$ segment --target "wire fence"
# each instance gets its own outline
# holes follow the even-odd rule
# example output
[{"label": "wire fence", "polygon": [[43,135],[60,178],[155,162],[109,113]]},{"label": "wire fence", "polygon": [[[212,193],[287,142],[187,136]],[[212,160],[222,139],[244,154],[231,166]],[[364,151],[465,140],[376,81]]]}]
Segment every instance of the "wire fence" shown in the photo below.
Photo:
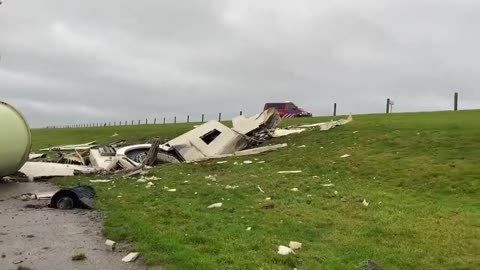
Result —
[{"label": "wire fence", "polygon": [[[183,123],[189,123],[193,122],[191,117],[192,115],[188,115],[182,119],[176,116],[166,118],[168,117],[156,118],[148,118],[137,120],[113,121],[105,122],[83,123],[79,124],[63,125],[55,125],[44,127],[48,129],[73,128],[86,128],[118,126],[127,126],[150,125],[159,125]],[[390,98],[386,98],[386,114],[393,113],[393,107],[395,104],[394,100]],[[453,110],[458,111],[459,96],[458,92],[454,92],[454,99]],[[333,103],[333,116],[337,116],[337,103]],[[224,119],[221,111],[218,115],[218,121],[225,121],[231,119]],[[200,123],[204,123],[206,120],[206,114],[201,114],[201,117],[196,119],[201,119]],[[243,111],[240,111],[238,115],[243,115]]]}]

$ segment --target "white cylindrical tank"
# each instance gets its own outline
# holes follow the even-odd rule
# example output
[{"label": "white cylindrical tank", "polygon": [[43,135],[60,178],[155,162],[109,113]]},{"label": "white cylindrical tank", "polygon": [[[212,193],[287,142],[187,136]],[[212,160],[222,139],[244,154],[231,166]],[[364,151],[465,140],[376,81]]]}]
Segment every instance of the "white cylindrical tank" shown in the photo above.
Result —
[{"label": "white cylindrical tank", "polygon": [[29,126],[24,118],[15,108],[8,104],[0,101],[0,177],[7,176],[16,173],[25,163],[28,159],[31,148],[31,135]]}]

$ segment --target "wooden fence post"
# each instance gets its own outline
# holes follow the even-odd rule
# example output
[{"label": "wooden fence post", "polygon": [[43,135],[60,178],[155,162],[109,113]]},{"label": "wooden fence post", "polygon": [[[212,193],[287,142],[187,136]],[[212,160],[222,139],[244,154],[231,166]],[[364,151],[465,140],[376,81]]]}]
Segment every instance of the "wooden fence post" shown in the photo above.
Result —
[{"label": "wooden fence post", "polygon": [[187,123],[190,123],[190,117],[191,116],[187,115]]},{"label": "wooden fence post", "polygon": [[201,123],[204,123],[204,116],[206,115],[202,114],[202,118]]},{"label": "wooden fence post", "polygon": [[218,120],[219,119],[218,121],[220,122],[222,117],[222,113],[220,111],[219,116]]},{"label": "wooden fence post", "polygon": [[174,124],[178,123],[177,122],[177,117],[175,115],[174,120]]},{"label": "wooden fence post", "polygon": [[390,98],[387,98],[386,110],[386,114],[389,114],[390,112]]},{"label": "wooden fence post", "polygon": [[337,114],[337,103],[334,103],[334,109],[333,116],[335,117]]},{"label": "wooden fence post", "polygon": [[455,92],[454,97],[454,111],[458,111],[458,99],[459,97],[458,92]]}]

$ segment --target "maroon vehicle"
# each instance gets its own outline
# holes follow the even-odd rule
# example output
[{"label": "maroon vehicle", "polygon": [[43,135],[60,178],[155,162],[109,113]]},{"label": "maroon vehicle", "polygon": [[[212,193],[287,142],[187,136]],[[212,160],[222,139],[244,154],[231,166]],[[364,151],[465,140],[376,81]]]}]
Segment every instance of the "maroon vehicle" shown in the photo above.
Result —
[{"label": "maroon vehicle", "polygon": [[278,110],[282,118],[306,117],[312,117],[312,113],[309,112],[296,106],[293,102],[288,101],[286,102],[282,102],[266,103],[264,107],[264,111],[270,108],[274,108]]}]

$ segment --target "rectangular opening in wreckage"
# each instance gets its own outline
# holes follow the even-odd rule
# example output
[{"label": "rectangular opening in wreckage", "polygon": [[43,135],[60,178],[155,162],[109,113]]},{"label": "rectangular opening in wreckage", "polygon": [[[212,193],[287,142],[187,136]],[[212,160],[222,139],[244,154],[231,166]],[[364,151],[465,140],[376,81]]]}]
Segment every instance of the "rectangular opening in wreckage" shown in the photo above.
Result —
[{"label": "rectangular opening in wreckage", "polygon": [[211,144],[216,138],[222,134],[219,130],[215,129],[213,129],[204,135],[200,137],[207,145]]}]

